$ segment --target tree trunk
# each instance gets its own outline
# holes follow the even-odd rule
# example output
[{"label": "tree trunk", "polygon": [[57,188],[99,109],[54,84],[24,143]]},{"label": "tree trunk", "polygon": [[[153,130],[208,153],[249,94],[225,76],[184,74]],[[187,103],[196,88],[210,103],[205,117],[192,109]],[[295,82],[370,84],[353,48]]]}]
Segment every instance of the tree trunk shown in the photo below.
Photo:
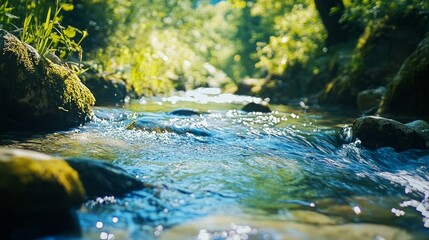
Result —
[{"label": "tree trunk", "polygon": [[343,13],[345,8],[342,0],[314,0],[315,4],[320,16],[323,23],[328,33],[328,37],[326,43],[327,45],[331,45],[337,43],[342,42],[347,39],[348,34],[343,24],[340,23],[340,19]]}]

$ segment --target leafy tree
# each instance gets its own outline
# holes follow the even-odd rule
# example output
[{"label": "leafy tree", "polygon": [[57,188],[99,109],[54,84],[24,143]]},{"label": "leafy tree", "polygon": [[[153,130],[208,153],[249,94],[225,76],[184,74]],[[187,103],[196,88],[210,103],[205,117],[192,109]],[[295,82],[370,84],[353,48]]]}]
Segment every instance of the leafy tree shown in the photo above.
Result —
[{"label": "leafy tree", "polygon": [[283,1],[265,0],[260,0],[254,6],[253,13],[260,16],[264,19],[264,26],[271,24],[273,28],[268,28],[271,32],[269,33],[270,37],[268,42],[259,42],[257,52],[259,60],[257,64],[259,68],[267,70],[269,75],[282,75],[288,67],[298,63],[303,64],[316,55],[323,46],[323,42],[326,37],[326,33],[317,15],[314,3],[312,1],[298,0]]},{"label": "leafy tree", "polygon": [[213,5],[206,1],[199,1],[197,5],[195,1],[133,0],[130,5],[125,22],[118,25],[115,32],[108,40],[107,47],[99,50],[97,54],[99,60],[107,71],[120,73],[132,84],[139,95],[153,95],[169,93],[175,87],[179,89],[186,89],[201,86],[221,86],[231,81],[227,74],[232,77],[239,76],[241,71],[240,63],[234,60],[236,55],[236,42],[233,38],[237,28],[235,22],[236,12],[228,2],[223,2]]},{"label": "leafy tree", "polygon": [[63,24],[73,26],[79,29],[83,29],[88,32],[88,36],[82,44],[83,49],[88,52],[94,49],[106,47],[109,41],[109,37],[115,33],[120,25],[127,23],[131,10],[131,1],[115,0],[66,0],[74,5],[74,10],[65,12],[63,15]]},{"label": "leafy tree", "polygon": [[15,17],[11,13],[12,9],[13,9],[11,5],[10,5],[8,1],[6,1],[0,4],[0,28],[6,29],[8,27],[11,20],[11,19]]}]

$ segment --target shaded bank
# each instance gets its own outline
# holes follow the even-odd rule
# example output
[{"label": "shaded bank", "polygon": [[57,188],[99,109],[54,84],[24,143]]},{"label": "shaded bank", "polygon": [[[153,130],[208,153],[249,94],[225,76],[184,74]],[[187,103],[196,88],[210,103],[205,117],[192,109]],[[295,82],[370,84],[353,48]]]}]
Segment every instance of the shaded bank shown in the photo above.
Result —
[{"label": "shaded bank", "polygon": [[379,113],[385,115],[429,116],[429,38],[429,34],[427,34],[426,38],[422,40],[417,48],[406,60],[390,85],[388,90],[380,106]]}]

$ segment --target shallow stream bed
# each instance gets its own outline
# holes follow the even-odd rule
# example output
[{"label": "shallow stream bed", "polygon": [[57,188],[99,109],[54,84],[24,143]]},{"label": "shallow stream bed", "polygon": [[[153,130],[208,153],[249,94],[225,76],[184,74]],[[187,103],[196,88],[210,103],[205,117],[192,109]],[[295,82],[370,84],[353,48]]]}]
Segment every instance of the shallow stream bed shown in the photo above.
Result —
[{"label": "shallow stream bed", "polygon": [[[82,228],[83,239],[369,239],[429,239],[429,150],[410,150],[399,153],[390,148],[367,150],[360,146],[358,141],[345,141],[341,135],[342,128],[352,123],[357,114],[336,110],[311,109],[304,110],[300,107],[272,106],[273,113],[247,113],[239,110],[245,102],[261,100],[248,97],[223,94],[205,89],[188,92],[179,97],[142,99],[118,107],[96,107],[94,120],[86,125],[72,130],[45,134],[8,133],[0,135],[0,146],[30,149],[57,156],[102,159],[122,167],[143,181],[157,187],[133,192],[123,197],[111,196],[89,200],[78,210],[78,218]],[[202,114],[181,116],[170,112],[182,108],[194,110]]]}]

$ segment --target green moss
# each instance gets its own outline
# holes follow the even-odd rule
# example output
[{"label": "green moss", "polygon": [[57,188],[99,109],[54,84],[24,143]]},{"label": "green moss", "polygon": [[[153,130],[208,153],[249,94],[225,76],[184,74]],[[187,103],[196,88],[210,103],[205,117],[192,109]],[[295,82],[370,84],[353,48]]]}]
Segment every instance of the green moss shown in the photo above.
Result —
[{"label": "green moss", "polygon": [[41,208],[47,209],[64,208],[69,208],[73,206],[78,206],[83,202],[85,193],[77,172],[73,169],[63,160],[28,151],[16,150],[0,150],[0,190],[4,202],[13,202],[15,206],[19,206],[29,211],[37,211]]},{"label": "green moss", "polygon": [[414,53],[410,55],[404,63],[393,81],[389,87],[385,97],[380,106],[379,114],[389,115],[393,114],[398,115],[429,116],[429,94],[428,96],[429,88],[428,80],[429,72],[429,35],[424,39],[423,39]]},{"label": "green moss", "polygon": [[338,73],[326,87],[320,99],[323,103],[338,104],[345,104],[355,106],[358,93],[377,86],[385,86],[392,81],[404,60],[412,53],[422,38],[422,30],[419,28],[413,28],[413,21],[395,22],[388,19],[380,19],[372,22],[366,28],[353,47],[351,46],[352,52],[348,52],[347,63],[339,69]]},{"label": "green moss", "polygon": [[53,63],[47,60],[47,70],[46,74],[50,89],[51,87],[54,91],[59,93],[56,104],[58,105],[58,108],[66,112],[76,110],[78,111],[78,115],[82,116],[86,113],[91,112],[91,108],[95,103],[95,98],[89,90],[72,71],[62,66]]},{"label": "green moss", "polygon": [[16,63],[24,66],[25,69],[29,71],[34,71],[35,69],[35,65],[37,65],[39,61],[35,58],[31,59],[29,54],[28,53],[28,45],[26,45],[22,43],[12,35],[3,30],[2,29],[1,35],[4,35],[4,42],[8,44],[4,44],[3,51],[5,53],[9,52],[13,52],[15,54],[16,58]]},{"label": "green moss", "polygon": [[62,129],[77,126],[89,120],[92,116],[92,111],[91,109],[95,102],[94,95],[82,84],[80,80],[71,70],[64,66],[58,65],[42,57],[31,47],[22,43],[14,36],[2,30],[0,33],[0,62],[4,65],[0,70],[0,107],[2,110],[0,113],[0,126],[2,119],[7,119],[22,128]]},{"label": "green moss", "polygon": [[71,235],[75,236],[79,235],[80,231],[77,221],[73,213],[75,208],[80,206],[83,202],[85,198],[85,193],[83,185],[78,174],[68,163],[63,160],[39,153],[25,150],[13,149],[0,149],[0,193],[1,199],[0,210],[3,220],[0,229],[3,238],[8,239],[38,239],[43,236],[66,235]]}]

